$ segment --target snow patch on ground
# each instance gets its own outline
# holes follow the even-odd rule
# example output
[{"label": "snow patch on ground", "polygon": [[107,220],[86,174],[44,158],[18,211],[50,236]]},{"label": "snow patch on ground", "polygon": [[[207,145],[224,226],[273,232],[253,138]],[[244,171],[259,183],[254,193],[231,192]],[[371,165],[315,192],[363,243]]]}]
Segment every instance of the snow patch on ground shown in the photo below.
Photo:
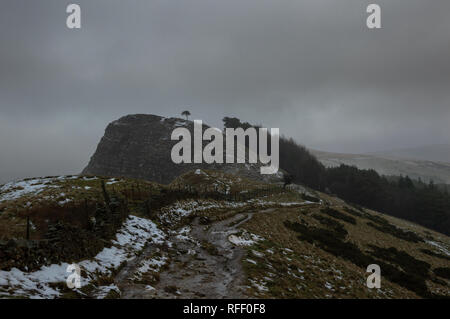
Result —
[{"label": "snow patch on ground", "polygon": [[333,284],[331,284],[328,282],[325,283],[325,288],[330,289],[328,290],[334,291],[334,289],[332,285]]},{"label": "snow patch on ground", "polygon": [[97,296],[96,294],[97,299],[103,299],[107,296],[110,291],[116,291],[120,296],[121,291],[120,290],[115,284],[113,284],[106,286],[102,286],[98,287],[97,292]]},{"label": "snow patch on ground", "polygon": [[[135,253],[143,249],[144,245],[148,242],[158,244],[162,244],[165,240],[166,236],[152,221],[134,216],[129,216],[117,234],[116,239],[112,241],[112,246],[104,249],[91,260],[84,260],[78,263],[81,269],[84,270],[84,275],[81,279],[82,286],[87,284],[99,274],[106,275],[110,275],[113,270],[118,268],[122,263],[135,257]],[[22,296],[32,298],[56,298],[60,296],[59,292],[56,288],[52,288],[52,284],[59,283],[65,283],[70,273],[67,272],[68,264],[64,262],[59,264],[53,264],[49,266],[44,266],[39,270],[32,272],[24,272],[18,269],[14,268],[9,271],[0,271],[0,296],[1,290],[12,291],[12,296]]]},{"label": "snow patch on ground", "polygon": [[315,203],[309,201],[295,202],[280,202],[268,201],[260,199],[252,199],[247,202],[257,206],[279,206],[277,205],[284,207],[299,206],[313,204]]},{"label": "snow patch on ground", "polygon": [[244,202],[221,201],[205,200],[200,200],[196,201],[190,200],[176,202],[170,206],[164,207],[160,210],[159,218],[164,224],[172,225],[180,222],[184,218],[196,213],[214,209],[233,209],[240,208],[251,205],[258,207],[273,206],[281,206],[285,207],[305,205],[311,204],[313,203],[308,201],[298,202],[279,202],[267,201],[259,199],[254,199]]},{"label": "snow patch on ground", "polygon": [[161,208],[159,215],[159,218],[163,223],[171,225],[175,224],[179,222],[183,219],[197,212],[200,212],[212,209],[229,208],[238,208],[242,207],[246,205],[246,203],[228,202],[229,201],[220,202],[209,200],[202,200],[194,201],[179,201],[169,206]]},{"label": "snow patch on ground", "polygon": [[190,235],[191,231],[191,227],[189,226],[185,226],[180,229],[175,231],[171,231],[171,234],[174,234],[176,239],[180,241],[189,242],[196,242]]},{"label": "snow patch on ground", "polygon": [[208,175],[200,169],[197,169],[195,172],[196,175]]},{"label": "snow patch on ground", "polygon": [[58,205],[63,206],[68,203],[72,201],[71,200],[70,198],[65,198],[65,199],[58,202]]},{"label": "snow patch on ground", "polygon": [[137,281],[141,280],[144,275],[150,272],[159,272],[162,267],[167,263],[168,259],[166,256],[156,256],[152,258],[148,258],[140,262],[140,263],[138,267],[134,273],[131,279],[133,280],[137,280]]},{"label": "snow patch on ground", "polygon": [[186,120],[178,119],[177,119],[173,125],[175,127],[185,127],[189,124],[188,123]]},{"label": "snow patch on ground", "polygon": [[250,279],[251,284],[259,291],[262,292],[267,292],[268,290],[267,286],[266,288],[266,283],[264,282]]},{"label": "snow patch on ground", "polygon": [[38,194],[45,189],[50,188],[55,188],[60,187],[55,185],[49,185],[49,184],[61,178],[36,178],[32,179],[15,182],[10,182],[0,187],[0,202],[10,200],[15,200],[23,196],[30,194]]},{"label": "snow patch on ground", "polygon": [[[67,176],[62,176],[39,178],[34,178],[10,182],[0,186],[0,202],[17,200],[23,197],[34,197],[40,200],[48,200],[55,199],[58,204],[62,206],[70,202],[71,200],[65,193],[58,194],[54,194],[47,196],[41,193],[50,190],[52,190],[63,188],[66,186],[61,182],[77,179],[88,181],[98,179],[95,177],[90,178],[84,177],[80,178],[80,176],[74,175]],[[71,186],[72,189],[82,189],[78,186]],[[84,190],[88,190],[92,187],[86,186]],[[26,205],[30,208],[31,203]]]},{"label": "snow patch on ground", "polygon": [[255,244],[260,241],[264,240],[264,238],[260,236],[259,236],[245,231],[240,234],[241,235],[232,234],[228,236],[228,240],[235,245],[240,246],[251,246]]},{"label": "snow patch on ground", "polygon": [[247,258],[246,261],[251,263],[255,265],[257,265],[257,262],[255,260]]},{"label": "snow patch on ground", "polygon": [[165,265],[168,259],[167,257],[163,256],[159,257],[153,257],[155,258],[145,260],[142,264],[137,270],[141,273],[146,273],[150,271],[159,271],[160,268]]},{"label": "snow patch on ground", "polygon": [[261,258],[264,257],[264,254],[255,250],[252,250],[252,254],[256,256],[257,257]]},{"label": "snow patch on ground", "polygon": [[99,178],[95,177],[91,177],[85,176],[84,175],[83,180],[88,181],[96,180]]},{"label": "snow patch on ground", "polygon": [[448,256],[450,256],[450,252],[443,244],[433,241],[427,241],[425,242],[435,247],[440,251]]}]

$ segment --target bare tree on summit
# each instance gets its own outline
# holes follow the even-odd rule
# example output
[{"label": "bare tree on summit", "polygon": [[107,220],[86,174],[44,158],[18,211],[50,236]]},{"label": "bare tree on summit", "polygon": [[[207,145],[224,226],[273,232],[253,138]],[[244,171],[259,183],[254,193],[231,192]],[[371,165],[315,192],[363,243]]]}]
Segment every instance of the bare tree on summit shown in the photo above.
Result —
[{"label": "bare tree on summit", "polygon": [[187,111],[183,111],[181,114],[181,115],[186,117],[186,120],[188,120],[188,119],[191,114],[190,112],[186,110]]}]

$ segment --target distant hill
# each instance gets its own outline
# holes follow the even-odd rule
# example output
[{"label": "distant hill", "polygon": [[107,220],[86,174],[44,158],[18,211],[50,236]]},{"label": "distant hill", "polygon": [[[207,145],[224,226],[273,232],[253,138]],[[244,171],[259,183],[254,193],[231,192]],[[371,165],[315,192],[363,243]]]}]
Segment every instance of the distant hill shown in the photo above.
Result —
[{"label": "distant hill", "polygon": [[412,159],[417,160],[439,162],[450,163],[450,145],[446,144],[437,144],[435,145],[429,145],[418,147],[412,148],[396,149],[379,152],[369,153],[372,155],[384,157],[394,158],[401,159]]},{"label": "distant hill", "polygon": [[[385,152],[383,153],[359,154],[334,153],[315,150],[310,150],[326,167],[334,167],[343,164],[355,166],[361,169],[373,169],[383,175],[407,175],[414,179],[420,178],[424,181],[428,181],[432,180],[437,183],[441,183],[450,184],[450,152],[449,155],[449,163],[428,160],[410,159],[415,155],[412,150],[416,150],[416,158],[420,156],[418,149],[411,149],[411,151],[404,150],[402,151],[392,151],[392,153]],[[411,154],[409,158],[403,158],[392,155],[395,154]],[[430,158],[438,156],[437,150],[434,154],[430,153]],[[445,158],[444,148],[442,148],[442,158]],[[421,156],[424,158],[427,156],[425,153]]]}]

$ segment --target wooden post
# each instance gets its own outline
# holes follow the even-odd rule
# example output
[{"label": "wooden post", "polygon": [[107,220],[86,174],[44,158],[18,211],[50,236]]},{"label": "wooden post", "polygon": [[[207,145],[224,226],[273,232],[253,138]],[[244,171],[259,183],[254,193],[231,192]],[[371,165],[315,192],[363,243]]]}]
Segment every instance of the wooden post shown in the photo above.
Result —
[{"label": "wooden post", "polygon": [[90,218],[88,208],[88,202],[87,198],[84,198],[84,209],[86,217],[87,224],[88,228],[90,224]]},{"label": "wooden post", "polygon": [[28,215],[27,217],[26,224],[27,222],[26,229],[26,240],[30,240],[30,219]]},{"label": "wooden post", "polygon": [[108,213],[111,213],[110,202],[110,198],[108,193],[106,189],[105,181],[102,178],[101,182],[101,186],[103,195],[105,202],[106,209]]},{"label": "wooden post", "polygon": [[141,195],[141,191],[140,187],[139,182],[137,184],[138,198],[140,200],[142,196]]},{"label": "wooden post", "polygon": [[146,214],[149,218],[150,216],[150,209],[149,200],[147,200],[144,202],[145,205]]}]

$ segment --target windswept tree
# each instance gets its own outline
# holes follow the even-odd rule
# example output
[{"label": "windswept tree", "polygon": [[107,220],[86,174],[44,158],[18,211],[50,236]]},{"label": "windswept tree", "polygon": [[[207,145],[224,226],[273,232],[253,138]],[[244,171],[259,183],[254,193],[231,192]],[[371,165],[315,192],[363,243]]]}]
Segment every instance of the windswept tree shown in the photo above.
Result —
[{"label": "windswept tree", "polygon": [[186,120],[188,120],[188,119],[191,114],[189,111],[186,110],[182,112],[181,115],[186,117]]},{"label": "windswept tree", "polygon": [[232,128],[236,129],[237,128],[241,128],[245,130],[251,127],[256,127],[246,122],[242,122],[237,118],[233,117],[233,118],[228,117],[224,117],[223,120],[225,129],[226,128]]}]

